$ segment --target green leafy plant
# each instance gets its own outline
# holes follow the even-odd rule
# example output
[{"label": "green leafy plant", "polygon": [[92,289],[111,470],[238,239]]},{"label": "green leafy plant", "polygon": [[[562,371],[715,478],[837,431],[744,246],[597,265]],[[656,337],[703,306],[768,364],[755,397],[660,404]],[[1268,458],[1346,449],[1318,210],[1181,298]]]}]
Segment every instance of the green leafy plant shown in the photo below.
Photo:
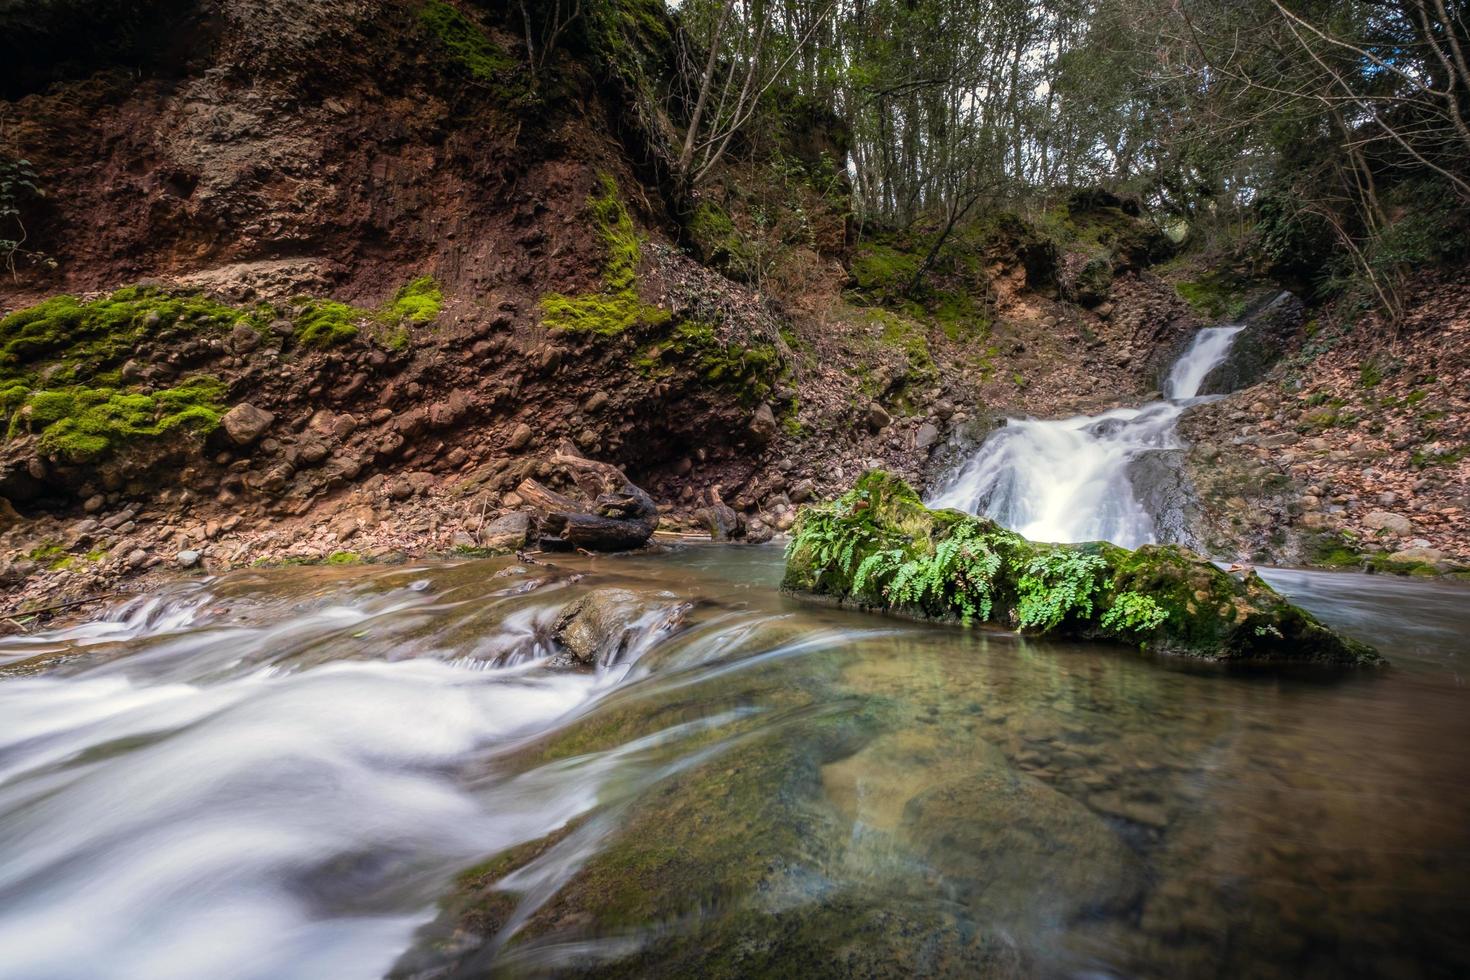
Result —
[{"label": "green leafy plant", "polygon": [[1093,613],[1093,599],[1099,587],[1099,578],[1106,568],[1106,564],[1099,556],[1080,552],[1055,551],[1034,558],[1027,562],[1017,583],[1019,628],[1045,632],[1055,628],[1071,613],[1086,617]]},{"label": "green leafy plant", "polygon": [[1127,632],[1140,633],[1154,631],[1168,619],[1168,612],[1152,597],[1136,591],[1129,590],[1117,594],[1109,608],[1104,612],[1098,623],[1105,629],[1116,632]]},{"label": "green leafy plant", "polygon": [[25,198],[41,196],[36,174],[29,160],[0,156],[0,253],[6,268],[13,277],[16,273],[15,258],[28,236],[20,219],[20,205]]}]

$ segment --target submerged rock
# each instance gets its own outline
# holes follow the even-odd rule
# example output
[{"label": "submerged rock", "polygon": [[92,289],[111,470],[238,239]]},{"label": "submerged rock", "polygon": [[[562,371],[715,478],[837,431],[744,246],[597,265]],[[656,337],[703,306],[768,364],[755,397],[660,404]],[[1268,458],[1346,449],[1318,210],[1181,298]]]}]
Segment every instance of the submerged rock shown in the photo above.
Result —
[{"label": "submerged rock", "polygon": [[577,599],[564,609],[553,628],[553,637],[576,663],[587,666],[612,663],[626,647],[632,635],[634,625],[644,611],[643,603],[635,593],[622,589],[609,588],[596,591]]},{"label": "submerged rock", "polygon": [[1337,633],[1277,594],[1252,571],[1233,577],[1202,556],[1173,545],[1150,545],[1131,551],[1101,542],[1060,546],[1031,542],[989,520],[950,510],[930,510],[904,481],[876,469],[863,475],[853,490],[831,504],[804,508],[788,551],[783,589],[797,594],[826,597],[841,604],[938,620],[977,620],[1033,632],[1130,643],[1148,651],[1230,662],[1377,664],[1383,661],[1372,648]]}]

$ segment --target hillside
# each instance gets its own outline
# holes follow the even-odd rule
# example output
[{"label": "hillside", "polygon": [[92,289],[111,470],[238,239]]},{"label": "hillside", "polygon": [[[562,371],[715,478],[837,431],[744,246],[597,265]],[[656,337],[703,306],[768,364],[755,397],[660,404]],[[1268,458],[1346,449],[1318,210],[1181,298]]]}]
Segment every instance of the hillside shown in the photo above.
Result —
[{"label": "hillside", "polygon": [[[515,542],[522,479],[552,476],[546,460],[558,447],[621,467],[656,499],[665,529],[760,539],[790,527],[796,503],[836,495],[863,469],[878,464],[925,488],[953,469],[1004,416],[1056,417],[1146,398],[1192,331],[1222,314],[1197,300],[1211,269],[1177,251],[1133,197],[1084,188],[1020,207],[976,210],[954,228],[924,218],[900,230],[855,221],[847,199],[847,135],[842,120],[793,101],[763,140],[748,138],[691,195],[656,152],[672,128],[639,94],[673,71],[669,13],[641,0],[600,5],[535,74],[520,61],[516,14],[510,7],[333,0],[305,7],[282,0],[202,0],[157,8],[119,3],[85,27],[69,3],[33,3],[11,18],[13,56],[0,146],[35,177],[16,198],[26,236],[0,298],[9,437],[0,453],[0,494],[10,503],[3,543],[12,610],[105,591],[141,570],[460,552]],[[1231,557],[1298,560],[1358,554],[1372,534],[1313,548],[1284,544],[1283,524],[1316,525],[1302,500],[1330,495],[1313,470],[1286,471],[1245,534],[1223,512],[1262,486],[1250,465],[1216,468],[1203,456],[1204,511],[1192,515],[1195,537]],[[1434,400],[1444,434],[1423,485],[1395,476],[1394,502],[1430,515],[1382,547],[1417,546],[1464,558],[1467,544],[1453,528],[1464,499],[1462,362],[1435,374]],[[1255,373],[1291,352],[1298,375],[1316,370],[1308,326],[1296,323]],[[1250,395],[1224,426],[1253,422]],[[1327,508],[1370,500],[1371,487]],[[1416,465],[1417,442],[1392,471]]]}]

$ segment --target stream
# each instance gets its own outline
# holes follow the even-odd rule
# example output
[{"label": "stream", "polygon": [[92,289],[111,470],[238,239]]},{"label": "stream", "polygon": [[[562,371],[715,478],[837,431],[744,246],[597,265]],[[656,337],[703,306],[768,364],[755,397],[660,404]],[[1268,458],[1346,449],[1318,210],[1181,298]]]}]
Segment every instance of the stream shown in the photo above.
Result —
[{"label": "stream", "polygon": [[[118,980],[533,976],[1449,977],[1470,974],[1470,696],[1466,684],[1470,606],[1463,586],[1345,574],[1263,569],[1268,581],[1328,622],[1378,646],[1395,666],[1376,672],[1230,671],[1107,647],[903,622],[799,603],[779,593],[780,547],[685,545],[647,554],[516,565],[512,559],[242,571],[179,583],[72,628],[0,640],[0,980]],[[1133,491],[1138,463],[1178,449],[1175,425],[1240,328],[1203,329],[1169,374],[1160,402],[1060,421],[1011,420],[934,501],[988,514],[1033,538],[1139,544],[1160,539],[1158,519]],[[554,625],[571,602],[615,594],[620,640],[594,670],[557,667]]]},{"label": "stream", "polygon": [[[1349,574],[1267,571],[1270,581],[1328,621],[1380,646],[1395,667],[1366,673],[1227,672],[1116,648],[915,624],[798,603],[779,594],[780,548],[692,545],[655,554],[517,566],[508,560],[254,570],[180,583],[78,627],[0,641],[0,976],[8,980],[510,976],[868,975],[1187,976],[1458,976],[1470,971],[1470,697],[1465,681],[1470,609],[1463,586]],[[594,672],[555,670],[547,664],[549,625],[573,598],[611,586],[637,597],[622,655]]]}]

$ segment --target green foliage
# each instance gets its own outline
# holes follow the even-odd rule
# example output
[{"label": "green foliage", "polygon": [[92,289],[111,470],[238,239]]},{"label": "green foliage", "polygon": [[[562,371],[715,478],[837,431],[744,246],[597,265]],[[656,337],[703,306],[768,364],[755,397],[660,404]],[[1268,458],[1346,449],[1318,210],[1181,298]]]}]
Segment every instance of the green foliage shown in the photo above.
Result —
[{"label": "green foliage", "polygon": [[36,172],[29,160],[0,155],[0,254],[9,270],[13,275],[15,254],[19,251],[25,238],[24,228],[20,221],[20,206],[28,198],[41,196]]},{"label": "green foliage", "polygon": [[910,287],[921,266],[923,257],[916,249],[902,249],[884,241],[870,241],[863,244],[855,254],[851,264],[851,273],[858,290],[880,303],[904,302],[908,299]]},{"label": "green foliage", "polygon": [[697,206],[689,221],[689,232],[707,263],[719,267],[731,265],[744,253],[744,244],[731,217],[723,208],[711,201],[704,201]]},{"label": "green foliage", "polygon": [[337,346],[357,339],[365,328],[370,329],[370,338],[386,348],[393,350],[405,350],[410,342],[409,325],[430,323],[439,317],[443,303],[442,289],[434,278],[426,276],[415,279],[398,290],[393,298],[374,311],[333,300],[314,298],[298,298],[296,341],[300,346],[321,349]]},{"label": "green foliage", "polygon": [[746,345],[721,341],[714,326],[697,320],[680,322],[668,335],[648,345],[634,364],[644,374],[651,377],[669,377],[679,366],[692,367],[708,386],[736,393],[744,402],[753,404],[767,398],[772,390],[773,381],[784,374],[785,368],[781,354],[773,345],[761,342]]},{"label": "green foliage", "polygon": [[220,304],[199,295],[169,293],[149,287],[128,287],[86,304],[69,295],[56,296],[30,308],[22,309],[0,320],[0,377],[13,376],[23,365],[63,356],[68,367],[66,374],[81,378],[132,357],[141,343],[172,330],[226,330],[241,322],[263,329],[270,313],[266,309],[242,310]]},{"label": "green foliage", "polygon": [[434,38],[450,59],[479,81],[492,81],[499,73],[511,71],[518,67],[518,62],[499,47],[479,27],[457,8],[443,0],[430,0],[418,10],[418,22]]},{"label": "green foliage", "polygon": [[224,410],[225,386],[218,379],[199,375],[175,387],[148,394],[111,388],[72,387],[45,389],[30,393],[11,417],[9,431],[12,436],[23,430],[39,434],[38,445],[43,451],[60,454],[76,462],[97,459],[135,440],[154,439],[181,432],[206,434],[217,428]]},{"label": "green foliage", "polygon": [[1244,314],[1246,306],[1244,295],[1238,282],[1226,273],[1217,272],[1204,275],[1193,281],[1180,281],[1175,283],[1175,291],[1183,299],[1201,316],[1210,320],[1237,320]]},{"label": "green foliage", "polygon": [[1044,632],[1054,629],[1069,615],[1090,616],[1093,611],[1093,598],[1099,587],[1099,578],[1106,569],[1106,563],[1098,555],[1069,551],[1053,551],[1034,558],[1026,564],[1017,582],[1019,626]]},{"label": "green foliage", "polygon": [[1377,387],[1382,381],[1384,377],[1384,364],[1376,357],[1370,357],[1363,360],[1360,364],[1359,382],[1362,386],[1369,389]]},{"label": "green foliage", "polygon": [[783,588],[936,619],[982,620],[1031,630],[1140,641],[1150,648],[1216,659],[1291,659],[1370,664],[1378,660],[1370,649],[1332,633],[1299,608],[1291,606],[1255,575],[1233,578],[1202,557],[1175,546],[1147,545],[1133,552],[1107,544],[1053,545],[1030,542],[988,520],[954,511],[927,509],[903,480],[872,470],[835,502],[802,508],[788,548]]},{"label": "green foliage", "polygon": [[333,300],[313,299],[305,302],[297,317],[296,342],[304,347],[325,348],[350,342],[358,336],[360,325],[372,317],[372,312]]},{"label": "green foliage", "polygon": [[395,324],[406,322],[420,324],[432,322],[441,312],[443,299],[441,287],[434,278],[426,276],[414,280],[400,289],[383,311],[384,318]]},{"label": "green foliage", "polygon": [[573,296],[557,293],[545,295],[540,302],[544,324],[550,328],[612,336],[640,325],[655,326],[667,323],[671,318],[669,312],[642,301],[637,292],[637,272],[641,259],[641,241],[630,216],[619,198],[617,184],[609,174],[603,174],[599,177],[602,192],[589,198],[587,204],[607,254],[602,271],[603,289],[599,292]]},{"label": "green foliage", "polygon": [[916,540],[887,525],[883,518],[892,499],[902,506],[919,504],[907,486],[887,484],[887,475],[874,471],[861,478],[855,488],[829,506],[805,509],[787,550],[788,560],[799,556],[816,570],[817,577],[836,577],[853,595],[886,606],[909,608],[935,617],[957,616],[964,621],[990,618],[995,596],[994,580],[1004,565],[1003,553],[1021,539],[1014,535],[978,521],[958,522],[938,541]]},{"label": "green foliage", "polygon": [[1136,591],[1128,590],[1115,595],[1110,606],[1103,614],[1098,623],[1105,629],[1117,633],[1143,633],[1152,632],[1164,624],[1170,614],[1150,596]]},{"label": "green foliage", "polygon": [[988,224],[953,234],[942,247],[930,269],[915,287],[915,279],[933,243],[923,236],[883,235],[868,239],[857,248],[850,266],[853,284],[848,298],[867,307],[879,307],[920,323],[939,327],[949,339],[960,342],[984,338],[991,324],[991,313],[985,301],[990,288],[983,260],[983,249],[996,230]]},{"label": "green foliage", "polygon": [[355,552],[342,550],[333,552],[326,557],[325,563],[329,565],[354,565],[363,563],[361,555]]}]

